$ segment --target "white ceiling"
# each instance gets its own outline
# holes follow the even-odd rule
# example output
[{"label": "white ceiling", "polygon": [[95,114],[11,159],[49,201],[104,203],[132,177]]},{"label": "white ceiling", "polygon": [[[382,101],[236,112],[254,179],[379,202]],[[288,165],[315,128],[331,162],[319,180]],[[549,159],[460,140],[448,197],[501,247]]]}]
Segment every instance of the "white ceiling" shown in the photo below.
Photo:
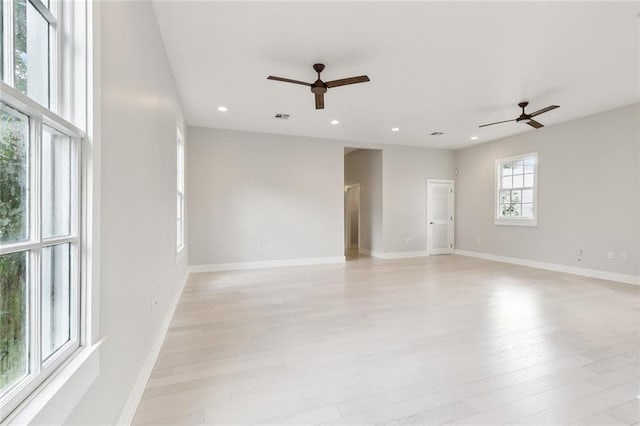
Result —
[{"label": "white ceiling", "polygon": [[[537,117],[546,126],[639,101],[639,2],[606,3],[582,2],[543,3],[523,2],[466,3],[458,2],[210,2],[156,1],[154,5],[189,125],[330,138],[361,142],[457,148],[533,129],[519,122],[479,129],[477,125],[516,117],[519,111],[516,105],[520,100],[530,100],[529,112],[556,103],[562,108]],[[308,87],[266,80],[268,74],[314,82],[312,63],[325,63],[324,81],[367,73],[372,82],[330,89],[325,98],[325,110],[316,111]],[[292,114],[286,122],[272,118],[275,113]],[[216,107],[226,105],[230,111],[221,114]],[[445,132],[441,137],[428,136],[433,131]],[[341,122],[336,127],[328,123],[334,118]],[[390,132],[391,127],[400,127],[400,132]],[[481,138],[471,142],[473,134]]]}]

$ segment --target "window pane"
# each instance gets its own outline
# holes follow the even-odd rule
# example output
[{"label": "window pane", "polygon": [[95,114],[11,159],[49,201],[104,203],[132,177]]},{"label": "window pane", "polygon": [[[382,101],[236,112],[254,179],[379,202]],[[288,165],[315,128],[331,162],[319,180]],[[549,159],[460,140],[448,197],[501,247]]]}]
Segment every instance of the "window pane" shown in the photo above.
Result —
[{"label": "window pane", "polygon": [[524,187],[533,187],[534,185],[534,175],[532,174],[525,174],[524,177]]},{"label": "window pane", "polygon": [[0,256],[0,396],[8,390],[29,372],[28,368],[27,301],[26,277],[27,273],[27,252],[21,252]]},{"label": "window pane", "polygon": [[15,0],[15,79],[15,88],[44,106],[49,107],[49,24],[28,0]]},{"label": "window pane", "polygon": [[0,243],[14,242],[28,240],[28,177],[29,173],[28,146],[29,124],[28,117],[9,107],[4,104],[0,103]]},{"label": "window pane", "polygon": [[502,188],[507,189],[513,188],[512,187],[512,176],[502,177]]},{"label": "window pane", "polygon": [[533,173],[534,171],[534,160],[532,159],[528,159],[524,161],[524,173]]},{"label": "window pane", "polygon": [[512,216],[521,216],[521,204],[514,204],[516,203],[512,204]]},{"label": "window pane", "polygon": [[501,216],[511,216],[511,212],[513,211],[513,205],[511,204],[502,204],[500,210]]},{"label": "window pane", "polygon": [[43,133],[42,156],[42,209],[43,216],[42,231],[45,238],[68,235],[70,234],[71,200],[71,138],[61,135],[45,126]]},{"label": "window pane", "polygon": [[533,204],[529,203],[523,203],[522,205],[522,209],[521,213],[523,217],[529,218],[533,218]]},{"label": "window pane", "polygon": [[178,192],[177,197],[177,213],[176,211],[177,217],[178,219],[182,219],[182,211],[183,197],[182,193]]},{"label": "window pane", "polygon": [[510,191],[501,191],[500,199],[500,203],[503,204],[508,204],[510,201]]},{"label": "window pane", "polygon": [[502,176],[511,176],[512,174],[512,164],[509,162],[505,163],[503,163],[502,168]]},{"label": "window pane", "polygon": [[42,326],[42,358],[45,359],[70,340],[70,295],[71,291],[70,244],[63,244],[44,248],[42,254],[42,316],[41,320]]},{"label": "window pane", "polygon": [[533,190],[523,190],[522,193],[522,202],[525,203],[532,203],[533,201]]},{"label": "window pane", "polygon": [[513,178],[513,187],[516,188],[522,188],[523,186],[524,181],[523,179],[523,175],[514,175]]},{"label": "window pane", "polygon": [[516,161],[514,162],[513,163],[513,173],[514,175],[519,174],[523,174],[523,161]]},{"label": "window pane", "polygon": [[512,191],[511,192],[511,202],[514,203],[520,203],[521,201],[522,195],[521,197],[522,191],[518,190],[514,190]]}]

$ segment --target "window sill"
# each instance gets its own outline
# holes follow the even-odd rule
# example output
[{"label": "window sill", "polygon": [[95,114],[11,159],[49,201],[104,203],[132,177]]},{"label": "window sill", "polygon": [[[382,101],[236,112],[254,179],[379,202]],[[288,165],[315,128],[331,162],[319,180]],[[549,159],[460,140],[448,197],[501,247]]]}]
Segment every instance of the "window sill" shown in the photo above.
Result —
[{"label": "window sill", "polygon": [[537,219],[495,219],[495,225],[504,226],[520,226],[533,227],[537,227]]},{"label": "window sill", "polygon": [[65,364],[48,379],[8,417],[4,421],[14,424],[63,424],[99,374],[100,369],[99,360],[99,349],[104,339],[94,345],[81,347]]}]

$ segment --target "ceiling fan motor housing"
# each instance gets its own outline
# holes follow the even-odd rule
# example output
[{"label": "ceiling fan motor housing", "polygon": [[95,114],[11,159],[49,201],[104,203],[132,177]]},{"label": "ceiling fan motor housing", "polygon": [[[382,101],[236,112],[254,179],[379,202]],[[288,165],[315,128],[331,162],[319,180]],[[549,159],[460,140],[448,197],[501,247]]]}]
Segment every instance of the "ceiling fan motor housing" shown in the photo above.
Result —
[{"label": "ceiling fan motor housing", "polygon": [[315,70],[318,75],[318,79],[311,85],[311,92],[315,94],[323,94],[327,92],[328,87],[320,78],[320,73],[325,69],[325,65],[321,63],[317,63],[313,65],[313,69]]},{"label": "ceiling fan motor housing", "polygon": [[517,122],[530,119],[531,117],[523,111],[528,106],[529,102],[525,101],[522,102],[521,101],[518,105],[522,110],[522,114],[516,119],[516,123]]},{"label": "ceiling fan motor housing", "polygon": [[328,88],[326,84],[320,80],[318,79],[311,87],[311,92],[315,94],[322,94],[327,92]]}]

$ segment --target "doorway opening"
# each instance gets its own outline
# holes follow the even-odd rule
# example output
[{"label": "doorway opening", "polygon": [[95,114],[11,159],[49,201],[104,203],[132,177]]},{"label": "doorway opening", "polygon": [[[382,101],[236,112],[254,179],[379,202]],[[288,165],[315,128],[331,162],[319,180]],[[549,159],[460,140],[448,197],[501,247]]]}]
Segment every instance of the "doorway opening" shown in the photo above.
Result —
[{"label": "doorway opening", "polygon": [[370,256],[375,257],[384,251],[382,225],[382,150],[344,147],[344,224],[343,231],[345,256],[347,261],[354,260]]},{"label": "doorway opening", "polygon": [[357,258],[359,254],[361,229],[360,196],[360,183],[345,186],[345,255],[350,259]]}]

